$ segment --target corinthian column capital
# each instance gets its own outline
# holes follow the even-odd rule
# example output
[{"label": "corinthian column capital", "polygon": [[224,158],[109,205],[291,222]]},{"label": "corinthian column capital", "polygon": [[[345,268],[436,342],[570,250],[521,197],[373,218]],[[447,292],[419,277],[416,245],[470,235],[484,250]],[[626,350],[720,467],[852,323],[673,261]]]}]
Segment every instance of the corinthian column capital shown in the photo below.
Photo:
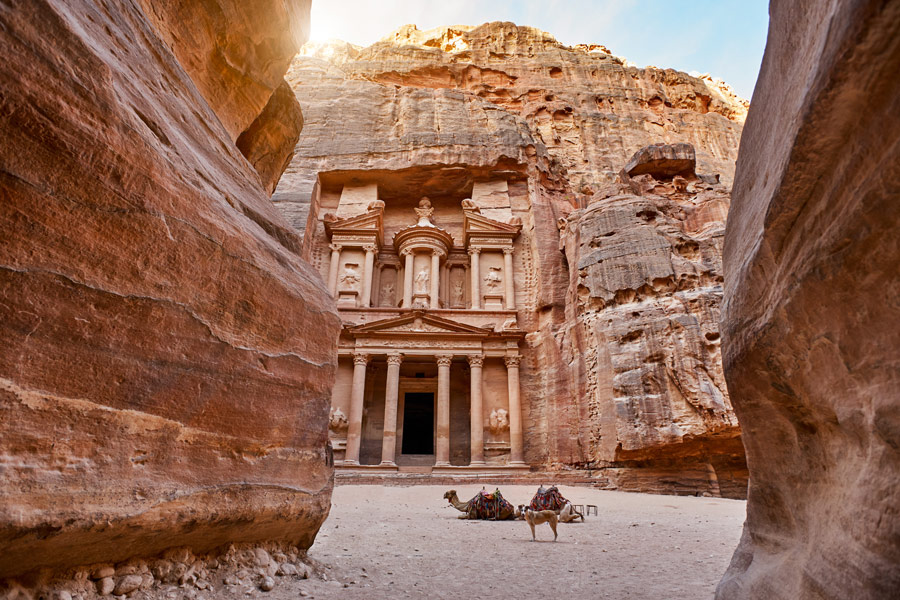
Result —
[{"label": "corinthian column capital", "polygon": [[468,355],[467,358],[470,367],[482,367],[484,360],[484,355],[472,355]]}]

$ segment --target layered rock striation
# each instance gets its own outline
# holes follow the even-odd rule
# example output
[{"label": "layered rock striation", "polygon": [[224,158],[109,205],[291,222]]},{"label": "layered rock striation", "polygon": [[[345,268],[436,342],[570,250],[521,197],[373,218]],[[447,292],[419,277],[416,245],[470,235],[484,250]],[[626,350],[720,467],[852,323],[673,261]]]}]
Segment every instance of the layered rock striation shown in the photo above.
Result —
[{"label": "layered rock striation", "polygon": [[[661,68],[638,69],[600,47],[566,47],[538,29],[493,22],[479,27],[444,27],[422,32],[409,25],[366,49],[339,42],[307,45],[286,76],[304,110],[305,126],[292,161],[272,198],[304,239],[305,252],[315,266],[327,271],[324,213],[315,203],[337,181],[378,180],[386,203],[426,194],[438,203],[471,194],[473,182],[498,181],[512,214],[523,222],[515,257],[518,323],[527,333],[521,372],[527,461],[533,465],[599,468],[610,486],[651,491],[745,495],[746,473],[738,428],[723,381],[718,345],[722,237],[737,146],[747,105],[721,83]],[[491,198],[472,198],[482,211],[493,211]],[[561,234],[557,224],[569,218]]]},{"label": "layered rock striation", "polygon": [[[327,445],[328,394],[333,380],[338,319],[320,277],[299,257],[300,240],[272,206],[265,188],[273,185],[299,134],[299,111],[291,99],[277,93],[287,62],[303,38],[289,30],[288,17],[308,20],[308,2],[256,2],[254,11],[228,0],[200,3],[80,2],[76,0],[41,0],[0,8],[0,98],[0,232],[0,493],[0,577],[156,553],[172,546],[189,546],[201,552],[231,541],[282,540],[308,548],[328,511],[333,470]],[[295,117],[275,132],[263,125],[274,101]]]},{"label": "layered rock striation", "polygon": [[900,590],[900,359],[900,295],[898,231],[900,227],[900,126],[896,117],[900,102],[900,3],[823,0],[811,3],[772,2],[768,43],[741,147],[724,249],[725,297],[721,316],[725,376],[742,426],[750,474],[748,515],[742,540],[717,591],[717,598],[895,598]]}]

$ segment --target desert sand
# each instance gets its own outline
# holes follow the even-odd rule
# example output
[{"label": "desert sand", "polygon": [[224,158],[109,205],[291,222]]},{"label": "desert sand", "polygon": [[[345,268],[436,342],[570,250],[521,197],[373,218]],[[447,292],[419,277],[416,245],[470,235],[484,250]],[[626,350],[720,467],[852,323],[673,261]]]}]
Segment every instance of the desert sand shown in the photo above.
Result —
[{"label": "desert sand", "polygon": [[[592,488],[560,486],[562,494],[575,503],[598,505],[598,516],[588,515],[584,523],[559,524],[559,541],[554,542],[548,525],[539,526],[535,544],[524,521],[465,521],[442,497],[448,486],[395,487],[342,485],[335,488],[331,512],[308,556],[322,564],[328,581],[312,578],[289,586],[311,598],[465,598],[484,596],[511,598],[564,597],[570,600],[578,598],[710,598],[738,542],[745,513],[745,501],[698,497],[681,497],[601,491]],[[529,502],[537,486],[501,486],[502,494],[515,505]],[[462,500],[472,497],[482,485],[456,486]]]}]

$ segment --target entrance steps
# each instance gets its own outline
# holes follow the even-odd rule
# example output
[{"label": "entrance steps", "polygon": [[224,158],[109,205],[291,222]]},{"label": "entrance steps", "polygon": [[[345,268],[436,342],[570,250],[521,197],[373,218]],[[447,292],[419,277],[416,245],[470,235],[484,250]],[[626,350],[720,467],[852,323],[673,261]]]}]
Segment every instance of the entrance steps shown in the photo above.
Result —
[{"label": "entrance steps", "polygon": [[404,466],[399,466],[397,472],[402,474],[403,473],[426,474],[431,474],[434,469],[430,466],[422,465],[408,465]]}]

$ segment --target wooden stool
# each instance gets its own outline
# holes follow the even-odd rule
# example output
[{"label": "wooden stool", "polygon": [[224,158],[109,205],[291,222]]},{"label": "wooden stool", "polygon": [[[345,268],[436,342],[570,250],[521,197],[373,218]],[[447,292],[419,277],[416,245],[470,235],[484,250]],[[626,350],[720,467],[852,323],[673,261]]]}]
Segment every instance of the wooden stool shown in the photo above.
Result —
[{"label": "wooden stool", "polygon": [[597,505],[586,505],[587,513],[586,511],[585,515],[590,515],[591,511],[592,508],[593,510],[593,514],[598,517],[598,509]]}]

